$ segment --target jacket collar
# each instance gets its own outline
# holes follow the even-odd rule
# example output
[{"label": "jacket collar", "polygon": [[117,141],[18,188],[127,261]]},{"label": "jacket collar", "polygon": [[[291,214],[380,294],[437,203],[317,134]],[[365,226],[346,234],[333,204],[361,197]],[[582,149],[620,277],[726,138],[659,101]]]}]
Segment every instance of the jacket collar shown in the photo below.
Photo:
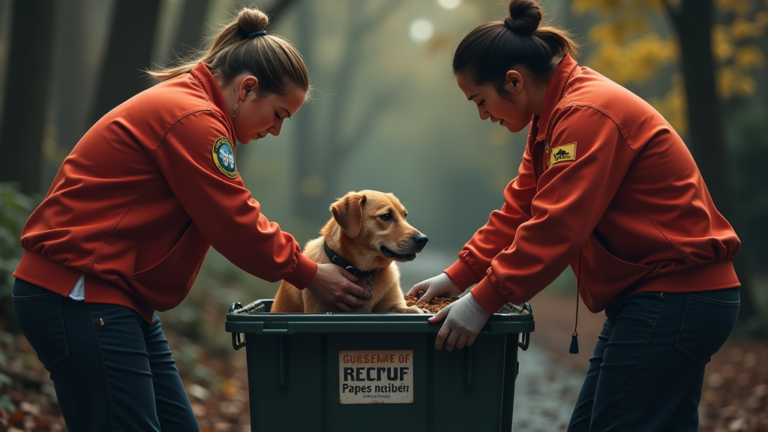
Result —
[{"label": "jacket collar", "polygon": [[567,83],[574,71],[579,65],[570,55],[566,54],[555,70],[549,83],[541,113],[541,116],[534,115],[532,122],[537,128],[536,142],[546,139],[547,124],[555,107],[562,98]]},{"label": "jacket collar", "polygon": [[206,65],[202,62],[200,62],[189,72],[200,82],[216,107],[220,110],[223,117],[226,121],[234,137],[234,129],[224,98],[216,80]]}]

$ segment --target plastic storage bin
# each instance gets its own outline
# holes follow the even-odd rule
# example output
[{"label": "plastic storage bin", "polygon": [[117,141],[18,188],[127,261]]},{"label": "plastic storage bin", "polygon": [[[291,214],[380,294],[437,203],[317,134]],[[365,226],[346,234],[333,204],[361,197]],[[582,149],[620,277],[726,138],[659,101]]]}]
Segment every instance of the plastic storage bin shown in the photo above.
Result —
[{"label": "plastic storage bin", "polygon": [[428,315],[384,314],[300,314],[268,313],[273,300],[259,300],[244,307],[239,303],[232,304],[226,322],[226,330],[232,333],[234,349],[246,348],[251,421],[253,431],[403,432],[448,431],[511,431],[515,382],[518,370],[517,349],[526,349],[535,323],[529,306],[492,316],[471,347],[449,352],[433,348],[440,325],[427,323]]}]

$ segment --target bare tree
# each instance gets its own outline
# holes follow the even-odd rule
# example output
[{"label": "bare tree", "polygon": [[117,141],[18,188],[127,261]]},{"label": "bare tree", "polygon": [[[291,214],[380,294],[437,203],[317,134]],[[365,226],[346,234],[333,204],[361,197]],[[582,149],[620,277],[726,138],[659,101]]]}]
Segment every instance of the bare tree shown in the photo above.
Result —
[{"label": "bare tree", "polygon": [[46,108],[49,98],[50,77],[53,60],[53,39],[56,8],[57,2],[53,0],[25,0],[13,2],[11,42],[6,80],[5,98],[0,145],[4,156],[0,160],[0,181],[11,181],[19,183],[23,192],[28,193],[40,192],[41,186],[42,144]]},{"label": "bare tree", "polygon": [[[720,102],[716,94],[715,63],[712,51],[713,0],[679,0],[675,6],[670,0],[663,0],[680,42],[681,68],[685,78],[685,87],[687,102],[687,118],[689,126],[689,145],[718,210],[728,219],[733,226],[738,227],[738,217],[733,196],[733,183],[723,128]],[[750,273],[746,260],[738,257],[733,261],[742,284],[740,318],[745,320],[755,316],[758,312],[748,285]]]},{"label": "bare tree", "polygon": [[185,0],[184,5],[178,26],[175,41],[172,47],[174,54],[173,58],[178,56],[183,58],[197,49],[201,41],[204,32],[206,15],[211,0]]},{"label": "bare tree", "polygon": [[150,82],[142,70],[149,69],[151,55],[161,0],[116,0],[109,39],[103,59],[101,73],[98,82],[96,99],[90,117],[92,124],[113,108],[148,87]]},{"label": "bare tree", "polygon": [[[394,91],[389,88],[366,88],[372,92],[367,98],[367,103],[361,107],[354,105],[350,99],[354,91],[352,84],[365,60],[365,49],[366,37],[374,33],[403,4],[401,0],[382,2],[375,8],[366,12],[364,2],[353,0],[348,2],[349,23],[342,38],[341,57],[336,67],[331,86],[335,94],[327,97],[331,100],[329,111],[333,113],[325,123],[322,130],[312,126],[312,115],[305,111],[299,122],[295,156],[297,171],[302,177],[296,182],[294,194],[296,213],[308,221],[321,222],[327,218],[327,211],[334,193],[342,193],[336,189],[344,166],[368,133],[369,121],[375,112],[386,109],[393,99]],[[299,33],[298,44],[311,71],[313,63],[314,41],[318,38],[312,23],[317,17],[308,1],[303,8],[299,20]],[[348,129],[344,123],[354,112],[363,114],[353,116],[362,119],[353,127]]]}]

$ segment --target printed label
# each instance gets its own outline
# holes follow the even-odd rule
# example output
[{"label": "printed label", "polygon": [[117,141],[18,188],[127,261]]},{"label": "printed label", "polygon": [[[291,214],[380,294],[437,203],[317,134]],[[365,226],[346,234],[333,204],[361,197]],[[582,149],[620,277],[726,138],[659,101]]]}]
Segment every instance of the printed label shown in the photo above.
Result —
[{"label": "printed label", "polygon": [[339,387],[341,404],[362,404],[391,403],[396,404],[413,403],[413,351],[385,350],[371,350],[367,351],[339,351]]}]

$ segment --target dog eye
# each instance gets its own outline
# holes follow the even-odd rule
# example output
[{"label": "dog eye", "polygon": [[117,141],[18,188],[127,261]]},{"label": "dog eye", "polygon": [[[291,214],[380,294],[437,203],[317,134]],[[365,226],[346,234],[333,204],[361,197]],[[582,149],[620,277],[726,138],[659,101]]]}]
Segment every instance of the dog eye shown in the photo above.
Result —
[{"label": "dog eye", "polygon": [[391,213],[387,213],[380,215],[380,218],[384,221],[389,221],[393,218],[392,217]]}]

